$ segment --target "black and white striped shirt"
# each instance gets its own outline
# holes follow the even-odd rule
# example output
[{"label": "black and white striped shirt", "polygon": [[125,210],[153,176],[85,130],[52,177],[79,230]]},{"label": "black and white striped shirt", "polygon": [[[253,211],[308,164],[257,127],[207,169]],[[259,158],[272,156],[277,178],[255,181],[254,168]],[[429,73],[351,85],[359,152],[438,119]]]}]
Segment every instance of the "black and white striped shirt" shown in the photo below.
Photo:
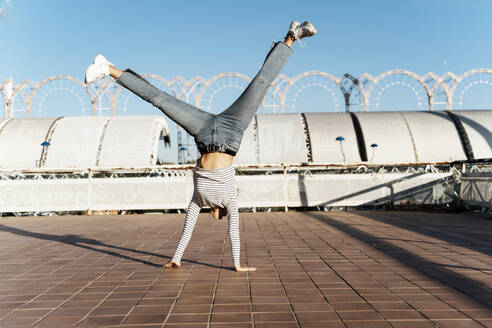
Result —
[{"label": "black and white striped shirt", "polygon": [[184,226],[181,237],[172,260],[179,264],[184,252],[191,238],[200,210],[206,206],[224,208],[228,211],[228,228],[231,245],[234,266],[240,266],[240,249],[239,220],[237,198],[237,182],[235,176],[235,171],[232,165],[227,167],[216,169],[204,169],[197,166],[194,171],[193,177],[194,185],[194,193],[191,201],[188,207]]}]

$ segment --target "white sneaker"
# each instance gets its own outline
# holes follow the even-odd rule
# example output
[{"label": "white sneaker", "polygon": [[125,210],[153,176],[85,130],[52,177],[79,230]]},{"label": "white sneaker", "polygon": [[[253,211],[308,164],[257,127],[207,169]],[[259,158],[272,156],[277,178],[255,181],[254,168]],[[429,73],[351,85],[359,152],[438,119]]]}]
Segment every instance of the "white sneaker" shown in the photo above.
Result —
[{"label": "white sneaker", "polygon": [[305,37],[309,37],[315,35],[317,32],[316,28],[308,21],[306,21],[301,24],[297,21],[293,21],[290,26],[288,34],[296,40],[299,40]]},{"label": "white sneaker", "polygon": [[85,83],[88,84],[109,76],[110,75],[109,66],[113,66],[103,55],[99,54],[95,58],[93,63],[87,68],[85,78]]}]

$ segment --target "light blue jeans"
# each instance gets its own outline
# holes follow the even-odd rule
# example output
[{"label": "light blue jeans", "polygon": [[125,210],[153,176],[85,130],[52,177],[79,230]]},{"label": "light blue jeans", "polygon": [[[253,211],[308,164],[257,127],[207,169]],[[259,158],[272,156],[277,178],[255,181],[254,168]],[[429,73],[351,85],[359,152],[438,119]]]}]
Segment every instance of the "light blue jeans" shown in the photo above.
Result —
[{"label": "light blue jeans", "polygon": [[232,105],[219,114],[215,115],[193,106],[155,87],[139,75],[127,68],[116,82],[155,106],[194,137],[197,147],[201,153],[214,152],[226,152],[234,155],[239,149],[243,134],[257,110],[270,86],[276,78],[292,53],[291,48],[282,42],[277,42],[272,48],[268,54],[259,72],[240,96]]}]

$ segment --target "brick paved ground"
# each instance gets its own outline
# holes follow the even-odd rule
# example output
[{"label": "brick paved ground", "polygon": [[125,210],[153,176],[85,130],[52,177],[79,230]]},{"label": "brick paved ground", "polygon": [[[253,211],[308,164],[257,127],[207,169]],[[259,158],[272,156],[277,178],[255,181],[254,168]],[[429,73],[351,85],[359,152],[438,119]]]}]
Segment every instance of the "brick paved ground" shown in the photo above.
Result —
[{"label": "brick paved ground", "polygon": [[101,216],[97,217],[0,218],[0,327],[69,327],[75,325],[81,327],[256,327],[261,328],[372,327],[492,327],[492,222],[477,214],[460,214],[409,212],[330,212],[242,213],[242,260],[259,269],[253,273],[236,273],[231,270],[230,248],[226,236],[226,222],[215,222],[206,214],[201,217],[179,272],[162,271],[162,266],[172,254],[181,230],[184,215]]}]

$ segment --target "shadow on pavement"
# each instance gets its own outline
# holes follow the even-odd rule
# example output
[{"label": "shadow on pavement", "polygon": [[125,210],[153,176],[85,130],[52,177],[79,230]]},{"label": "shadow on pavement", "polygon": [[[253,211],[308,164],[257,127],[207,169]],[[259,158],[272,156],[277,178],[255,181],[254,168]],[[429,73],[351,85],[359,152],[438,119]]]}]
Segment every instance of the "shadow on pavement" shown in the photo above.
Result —
[{"label": "shadow on pavement", "polygon": [[[163,265],[121,254],[117,252],[98,248],[95,246],[110,248],[117,250],[134,252],[140,254],[159,257],[166,259],[171,259],[171,256],[162,255],[150,252],[138,250],[107,244],[95,239],[86,238],[82,236],[74,235],[58,235],[33,232],[7,226],[0,224],[0,231],[11,233],[16,235],[45,240],[54,241],[105,254],[117,257],[123,259],[138,262],[147,265],[159,268]],[[215,268],[223,268],[223,267],[201,262],[182,259],[182,262],[193,263]],[[228,269],[232,270],[234,269],[230,268]]]},{"label": "shadow on pavement", "polygon": [[366,243],[372,247],[378,249],[409,267],[414,269],[440,282],[444,285],[451,287],[473,298],[479,302],[488,306],[488,298],[492,293],[492,289],[471,279],[445,268],[446,265],[437,264],[419,256],[405,249],[388,242],[383,239],[357,229],[350,225],[331,218],[328,214],[314,213],[305,213],[322,222],[329,225],[357,239]]}]

